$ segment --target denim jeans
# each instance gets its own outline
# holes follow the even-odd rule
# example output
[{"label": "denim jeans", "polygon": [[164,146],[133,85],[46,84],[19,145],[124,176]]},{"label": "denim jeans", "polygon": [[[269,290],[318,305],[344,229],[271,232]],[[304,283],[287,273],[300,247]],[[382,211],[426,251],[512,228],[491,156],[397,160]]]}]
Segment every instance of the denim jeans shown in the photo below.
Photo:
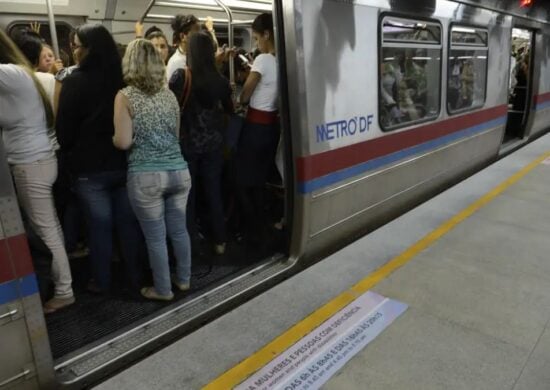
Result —
[{"label": "denim jeans", "polygon": [[191,184],[191,179],[188,169],[183,170],[128,173],[127,185],[129,198],[145,236],[149,258],[149,262],[152,270],[155,290],[162,295],[168,295],[172,292],[171,285],[168,251],[166,238],[167,234],[171,241],[176,259],[176,274],[179,283],[189,283],[191,275],[191,250],[190,241],[186,225],[186,207]]},{"label": "denim jeans", "polygon": [[98,287],[103,290],[109,289],[111,281],[111,265],[113,250],[113,230],[116,225],[122,255],[126,263],[126,273],[129,277],[131,286],[138,287],[141,283],[141,263],[143,248],[140,244],[143,240],[141,231],[137,220],[130,206],[126,186],[126,171],[111,171],[78,176],[75,188],[77,195],[84,209],[84,214],[87,221],[90,256],[93,277]]},{"label": "denim jeans", "polygon": [[226,242],[226,233],[221,190],[221,180],[223,164],[223,156],[221,151],[214,152],[198,153],[187,152],[185,156],[188,163],[193,185],[190,192],[187,210],[188,216],[188,226],[192,237],[195,239],[198,233],[196,226],[196,195],[198,188],[197,182],[200,180],[202,191],[201,195],[205,197],[208,210],[207,221],[207,226],[210,228],[213,240],[217,245]]}]

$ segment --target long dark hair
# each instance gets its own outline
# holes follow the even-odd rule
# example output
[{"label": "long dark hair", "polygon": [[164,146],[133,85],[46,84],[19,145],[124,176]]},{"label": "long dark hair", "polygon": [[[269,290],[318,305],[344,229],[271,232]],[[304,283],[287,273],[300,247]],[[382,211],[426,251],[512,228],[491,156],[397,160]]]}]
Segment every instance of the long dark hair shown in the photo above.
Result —
[{"label": "long dark hair", "polygon": [[95,70],[102,74],[105,82],[105,86],[114,91],[118,91],[123,84],[121,60],[116,44],[112,36],[104,26],[99,25],[85,25],[77,28],[76,33],[82,45],[88,52],[81,62],[79,66],[81,70]]},{"label": "long dark hair", "polygon": [[189,15],[177,14],[171,22],[171,26],[174,32],[175,36],[175,40],[178,45],[181,41],[180,34],[188,34],[191,29],[195,24],[199,23],[199,20],[193,15]]},{"label": "long dark hair", "polygon": [[24,30],[20,30],[13,34],[12,38],[14,42],[23,54],[34,68],[38,67],[40,56],[43,46],[43,42],[41,38],[38,34]]},{"label": "long dark hair", "polygon": [[214,103],[212,93],[209,94],[211,82],[218,77],[222,77],[216,66],[215,59],[215,48],[213,40],[210,34],[203,31],[191,34],[188,45],[188,66],[192,73],[192,90],[198,92],[199,98],[204,105],[209,105]]},{"label": "long dark hair", "polygon": [[29,62],[9,37],[0,29],[0,64],[13,64],[22,67],[29,75],[32,79],[36,88],[38,91],[44,107],[46,117],[46,121],[49,128],[53,128],[54,124],[54,113],[49,99],[43,87],[34,74]]}]

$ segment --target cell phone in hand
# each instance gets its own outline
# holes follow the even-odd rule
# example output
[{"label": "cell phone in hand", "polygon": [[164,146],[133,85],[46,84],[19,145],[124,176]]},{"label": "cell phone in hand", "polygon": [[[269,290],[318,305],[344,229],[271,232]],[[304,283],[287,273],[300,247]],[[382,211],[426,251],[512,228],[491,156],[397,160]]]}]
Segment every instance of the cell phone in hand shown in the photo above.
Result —
[{"label": "cell phone in hand", "polygon": [[240,54],[238,55],[241,60],[242,60],[244,64],[250,67],[251,67],[251,65],[247,57],[246,57],[242,54]]}]

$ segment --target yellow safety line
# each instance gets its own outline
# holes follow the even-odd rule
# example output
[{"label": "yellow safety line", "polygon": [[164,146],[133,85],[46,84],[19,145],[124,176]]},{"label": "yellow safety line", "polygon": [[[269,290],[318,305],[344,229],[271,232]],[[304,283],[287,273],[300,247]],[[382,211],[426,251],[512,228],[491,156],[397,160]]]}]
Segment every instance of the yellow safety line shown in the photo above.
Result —
[{"label": "yellow safety line", "polygon": [[434,230],[397,256],[346,291],[339,295],[293,326],[255,353],[221,375],[203,388],[204,390],[223,389],[230,389],[242,382],[247,378],[309,333],[358,297],[369,290],[396,270],[404,265],[420,252],[425,249],[447,233],[457,225],[469,217],[523,177],[532,170],[544,160],[550,157],[550,152],[547,152],[500,184]]}]

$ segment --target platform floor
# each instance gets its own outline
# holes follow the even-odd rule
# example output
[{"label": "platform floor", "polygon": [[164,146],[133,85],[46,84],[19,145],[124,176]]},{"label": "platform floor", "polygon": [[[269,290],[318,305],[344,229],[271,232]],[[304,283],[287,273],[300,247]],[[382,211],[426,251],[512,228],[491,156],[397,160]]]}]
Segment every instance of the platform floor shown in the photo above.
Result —
[{"label": "platform floor", "polygon": [[[371,288],[375,292],[408,304],[408,310],[338,372],[323,388],[330,389],[482,389],[549,390],[550,383],[550,164],[532,163],[550,151],[550,134],[519,150],[399,218],[322,261],[101,384],[95,389],[198,389],[218,378],[217,388],[227,388],[233,379],[251,369],[238,363],[248,358],[249,367],[265,346],[360,281],[365,280],[378,268],[399,256],[411,254],[401,266]],[[417,253],[410,247],[429,236],[430,244]],[[464,215],[464,210],[477,202],[473,215]],[[441,231],[441,225],[453,228]]]}]

